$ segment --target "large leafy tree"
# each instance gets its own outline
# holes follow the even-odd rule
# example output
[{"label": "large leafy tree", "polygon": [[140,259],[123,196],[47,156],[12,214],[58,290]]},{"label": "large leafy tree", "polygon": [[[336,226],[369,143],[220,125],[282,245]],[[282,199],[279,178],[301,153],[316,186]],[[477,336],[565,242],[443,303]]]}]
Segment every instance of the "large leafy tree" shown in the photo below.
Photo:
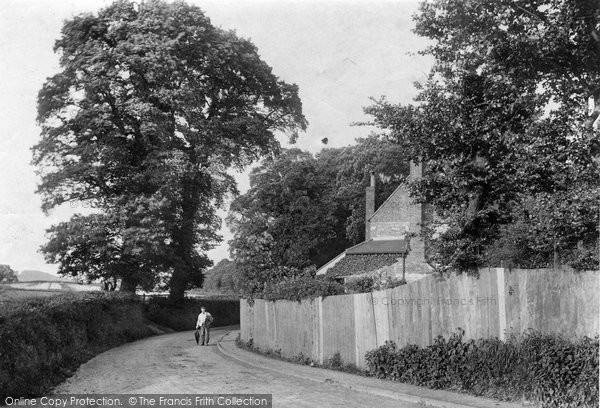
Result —
[{"label": "large leafy tree", "polygon": [[[296,129],[305,128],[297,87],[279,80],[259,55],[253,43],[213,26],[200,9],[180,2],[170,4],[159,0],[137,3],[119,0],[96,15],[84,14],[66,22],[55,48],[60,54],[61,71],[46,81],[38,97],[38,120],[42,128],[42,139],[34,148],[34,160],[43,179],[39,188],[45,211],[68,201],[89,201],[100,214],[72,220],[51,230],[51,239],[45,250],[48,257],[62,263],[64,273],[84,273],[88,270],[117,274],[128,282],[127,288],[135,287],[142,273],[144,282],[151,282],[159,271],[168,274],[172,298],[180,299],[187,287],[202,284],[202,272],[210,263],[204,252],[217,241],[218,219],[215,212],[226,194],[235,191],[235,182],[226,172],[231,167],[241,168],[262,156],[278,150],[275,132],[289,131],[294,139]],[[95,239],[84,242],[91,233]]]},{"label": "large leafy tree", "polygon": [[[231,204],[228,223],[234,234],[234,239],[230,242],[233,258],[242,269],[242,276],[245,281],[268,281],[270,276],[290,273],[301,270],[315,262],[324,246],[332,243],[336,235],[334,214],[335,204],[328,192],[327,175],[320,172],[312,155],[297,149],[285,150],[278,158],[265,160],[260,166],[253,170],[250,176],[250,190],[245,194],[236,198]],[[288,270],[278,269],[281,267],[292,268]]]},{"label": "large leafy tree", "polygon": [[408,170],[407,162],[399,159],[402,155],[398,146],[374,137],[359,140],[356,145],[334,149],[326,149],[315,155],[296,149],[287,150],[277,158],[266,160],[250,174],[250,191],[232,201],[227,221],[235,236],[230,243],[233,258],[239,270],[240,286],[245,295],[252,296],[262,293],[266,285],[288,278],[304,275],[310,270],[321,266],[350,246],[364,239],[365,211],[365,187],[370,183],[370,173],[374,172],[378,178],[377,202],[382,203],[404,178]]},{"label": "large leafy tree", "polygon": [[428,80],[418,85],[420,92],[415,104],[406,106],[394,105],[382,99],[366,110],[375,117],[374,122],[386,131],[389,138],[400,145],[414,158],[427,162],[426,177],[414,186],[416,197],[433,204],[446,226],[445,233],[431,229],[437,249],[437,261],[442,266],[469,269],[489,262],[487,255],[500,241],[531,250],[516,255],[516,260],[539,267],[551,263],[553,252],[563,262],[582,268],[597,266],[599,181],[598,166],[593,159],[598,141],[597,119],[600,112],[600,8],[597,2],[585,0],[487,0],[474,2],[463,0],[422,2],[420,13],[415,17],[417,33],[432,40],[432,45],[424,52],[433,56],[436,61]]},{"label": "large leafy tree", "polygon": [[204,289],[211,290],[223,293],[235,293],[239,292],[239,271],[236,263],[227,259],[223,259],[206,272],[206,278],[203,287]]},{"label": "large leafy tree", "polygon": [[365,240],[365,189],[370,183],[371,172],[376,175],[375,203],[376,209],[383,203],[405,178],[409,171],[408,157],[402,149],[397,145],[374,135],[364,138],[357,139],[357,143],[343,148],[325,149],[317,154],[318,167],[330,176],[329,186],[340,210],[337,216],[345,224],[346,240],[353,245]]}]

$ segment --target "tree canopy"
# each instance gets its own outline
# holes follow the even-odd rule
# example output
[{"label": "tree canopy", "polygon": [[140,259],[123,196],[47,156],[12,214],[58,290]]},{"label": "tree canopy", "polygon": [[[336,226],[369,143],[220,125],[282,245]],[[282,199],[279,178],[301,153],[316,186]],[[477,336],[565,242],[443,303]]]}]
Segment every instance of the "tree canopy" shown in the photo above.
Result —
[{"label": "tree canopy", "polygon": [[16,273],[15,272],[9,265],[3,264],[4,265],[0,265],[0,283],[11,283],[18,282],[18,278]]},{"label": "tree canopy", "polygon": [[251,42],[214,26],[198,7],[155,0],[138,3],[122,0],[97,13],[80,15],[66,22],[54,49],[60,53],[60,72],[47,79],[38,96],[38,121],[42,129],[42,138],[32,151],[42,180],[39,188],[45,211],[68,201],[91,202],[99,214],[77,217],[50,230],[50,243],[43,248],[49,260],[60,262],[62,274],[119,275],[130,289],[141,283],[155,281],[158,273],[166,274],[172,297],[181,298],[186,288],[202,284],[202,271],[211,264],[205,253],[219,240],[217,233],[220,223],[216,213],[226,194],[236,191],[235,180],[226,172],[230,167],[240,168],[279,149],[276,132],[288,132],[293,140],[297,130],[306,127],[297,87],[277,78]]},{"label": "tree canopy", "polygon": [[365,220],[365,187],[370,183],[370,172],[375,172],[378,182],[376,203],[381,204],[408,174],[408,162],[401,159],[402,153],[398,146],[374,137],[369,137],[352,146],[326,149],[315,155],[296,149],[288,149],[276,158],[264,160],[250,175],[250,190],[232,201],[227,222],[235,237],[230,242],[232,256],[239,269],[241,288],[246,296],[253,296],[264,290],[266,284],[275,283],[285,278],[308,275],[349,247],[364,240]]},{"label": "tree canopy", "polygon": [[223,259],[206,272],[206,277],[203,288],[210,291],[215,291],[223,293],[239,293],[239,272],[236,263],[228,259]]},{"label": "tree canopy", "polygon": [[412,158],[426,162],[427,170],[422,181],[415,184],[413,192],[418,199],[433,204],[445,227],[444,232],[434,226],[427,230],[434,246],[434,259],[440,267],[471,269],[498,259],[498,250],[512,245],[516,251],[501,254],[504,260],[531,266],[548,266],[555,252],[561,262],[580,268],[595,268],[598,264],[598,204],[600,197],[598,163],[594,161],[598,140],[597,118],[600,110],[600,7],[597,2],[585,0],[486,0],[480,1],[445,0],[423,3],[415,19],[416,33],[432,40],[431,46],[423,52],[434,57],[435,63],[426,83],[417,84],[420,93],[412,105],[394,105],[383,99],[365,109],[390,140],[400,145]]}]

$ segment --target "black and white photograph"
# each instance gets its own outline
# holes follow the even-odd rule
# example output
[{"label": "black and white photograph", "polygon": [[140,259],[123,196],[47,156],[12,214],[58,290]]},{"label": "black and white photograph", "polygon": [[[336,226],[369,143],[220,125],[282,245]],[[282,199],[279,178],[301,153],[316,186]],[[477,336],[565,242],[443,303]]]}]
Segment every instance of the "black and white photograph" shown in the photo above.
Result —
[{"label": "black and white photograph", "polygon": [[0,407],[100,407],[153,408],[240,407],[455,408],[591,408],[600,406],[600,0],[3,0],[0,5],[0,338]]}]

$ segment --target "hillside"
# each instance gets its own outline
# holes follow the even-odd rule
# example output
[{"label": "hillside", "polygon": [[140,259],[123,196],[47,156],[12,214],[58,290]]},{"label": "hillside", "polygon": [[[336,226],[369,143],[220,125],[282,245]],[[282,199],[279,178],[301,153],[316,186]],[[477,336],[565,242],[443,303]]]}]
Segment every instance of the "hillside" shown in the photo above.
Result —
[{"label": "hillside", "polygon": [[24,270],[17,274],[19,282],[42,281],[65,281],[68,280],[56,275],[49,273],[36,270]]}]

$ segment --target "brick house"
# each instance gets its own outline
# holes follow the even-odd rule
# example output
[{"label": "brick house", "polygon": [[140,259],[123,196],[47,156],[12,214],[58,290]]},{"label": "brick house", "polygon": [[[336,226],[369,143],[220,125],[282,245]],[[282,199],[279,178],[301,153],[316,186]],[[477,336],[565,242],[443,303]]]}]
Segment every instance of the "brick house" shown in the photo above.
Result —
[{"label": "brick house", "polygon": [[[427,205],[412,202],[407,183],[402,183],[387,199],[379,208],[375,210],[375,176],[371,175],[371,186],[366,188],[366,208],[365,241],[349,248],[326,264],[317,271],[317,275],[350,276],[372,274],[383,274],[388,276],[397,277],[402,275],[402,267],[404,257],[407,281],[416,280],[433,271],[431,267],[427,262],[425,254],[426,246],[420,235],[423,223],[427,222],[429,215]],[[411,162],[409,180],[416,180],[423,176],[423,165]]]}]

